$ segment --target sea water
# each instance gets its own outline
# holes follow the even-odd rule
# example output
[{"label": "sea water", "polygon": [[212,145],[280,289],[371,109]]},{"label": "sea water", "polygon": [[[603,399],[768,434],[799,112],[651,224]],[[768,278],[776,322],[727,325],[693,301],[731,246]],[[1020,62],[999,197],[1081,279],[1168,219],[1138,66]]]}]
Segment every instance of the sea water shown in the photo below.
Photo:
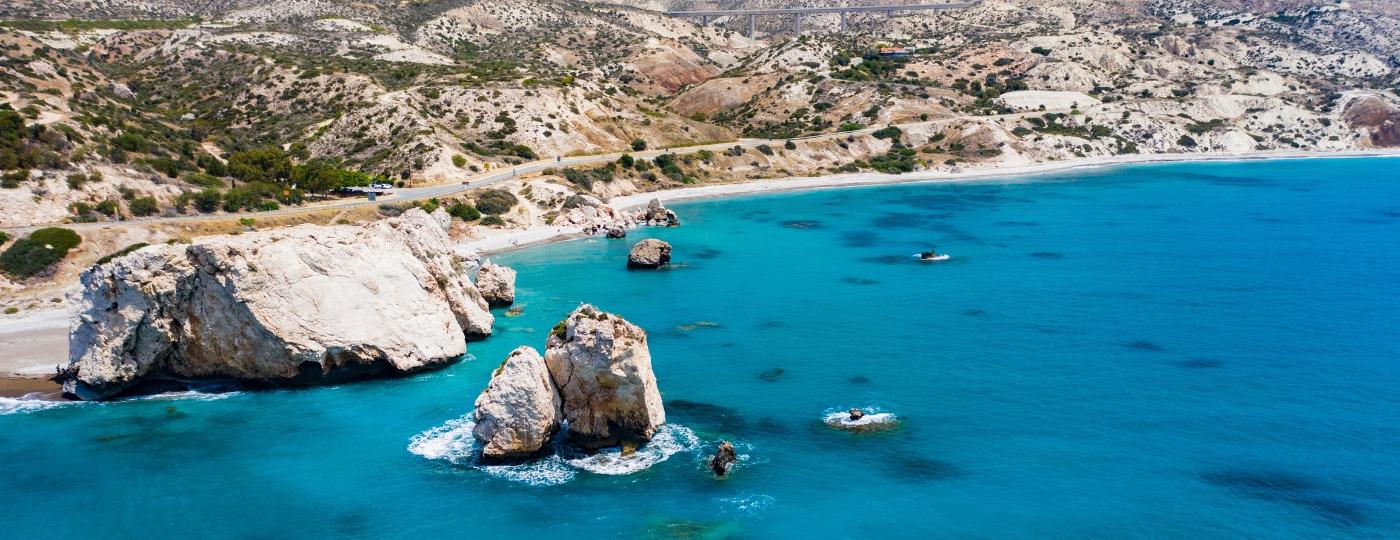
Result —
[{"label": "sea water", "polygon": [[[753,196],[675,205],[683,227],[633,231],[626,241],[581,239],[494,256],[519,271],[518,318],[498,311],[496,333],[457,365],[411,377],[304,390],[164,395],[120,402],[46,407],[8,405],[0,419],[0,538],[540,538],[544,537],[955,538],[1376,538],[1400,535],[1400,160],[1335,159],[1119,167],[961,184],[923,184]],[[645,327],[670,425],[634,456],[560,454],[522,465],[482,467],[471,454],[470,407],[495,366],[517,345],[542,347],[551,326],[584,301]],[[675,248],[671,269],[627,271],[627,248],[645,236],[668,240]],[[892,429],[856,433],[831,428],[823,419],[854,406],[896,423]],[[704,461],[720,440],[732,440],[742,458],[725,481],[712,478]],[[920,263],[914,254],[931,249],[953,255],[946,263]]]}]

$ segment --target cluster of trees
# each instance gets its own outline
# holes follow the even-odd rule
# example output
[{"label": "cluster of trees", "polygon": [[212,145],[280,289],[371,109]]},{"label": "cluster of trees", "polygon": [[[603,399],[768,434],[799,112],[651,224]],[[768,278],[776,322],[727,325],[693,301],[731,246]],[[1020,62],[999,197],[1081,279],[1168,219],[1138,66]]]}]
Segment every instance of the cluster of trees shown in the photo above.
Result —
[{"label": "cluster of trees", "polygon": [[[211,212],[222,209],[227,212],[275,210],[282,205],[293,205],[302,203],[308,194],[324,194],[348,187],[363,187],[375,182],[391,182],[388,178],[372,176],[360,171],[343,168],[336,162],[318,159],[295,162],[292,154],[277,147],[267,146],[232,152],[225,163],[207,154],[200,154],[194,159],[201,170],[186,172],[182,177],[186,182],[205,189],[201,191],[182,194],[176,201],[176,208],[183,211],[191,207],[200,212]],[[132,213],[140,216],[133,207]]]}]

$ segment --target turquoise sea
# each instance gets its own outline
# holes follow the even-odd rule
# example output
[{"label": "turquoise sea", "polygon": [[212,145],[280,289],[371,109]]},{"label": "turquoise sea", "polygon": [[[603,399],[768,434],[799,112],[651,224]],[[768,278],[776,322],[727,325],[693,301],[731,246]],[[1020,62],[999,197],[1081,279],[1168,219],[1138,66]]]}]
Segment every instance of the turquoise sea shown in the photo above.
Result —
[{"label": "turquoise sea", "polygon": [[[305,390],[176,395],[108,403],[36,407],[9,401],[0,404],[0,538],[931,538],[1400,538],[1400,160],[1375,158],[1130,166],[964,184],[924,184],[767,195],[676,204],[683,228],[634,232],[627,241],[581,240],[530,248],[496,257],[519,270],[521,318],[499,317],[496,336],[470,346],[471,359],[443,370],[405,378]],[[542,346],[549,328],[583,301],[646,327],[670,426],[636,457],[552,458],[521,467],[474,466],[464,417],[495,366],[517,345]],[[853,406],[893,413],[901,427],[882,434],[851,435],[821,425],[823,414]],[[629,273],[623,266],[629,245],[650,235],[675,245],[675,268]],[[730,478],[717,482],[703,464],[720,439],[733,440],[744,458]],[[921,264],[912,255],[933,246],[954,256],[945,263]]]}]

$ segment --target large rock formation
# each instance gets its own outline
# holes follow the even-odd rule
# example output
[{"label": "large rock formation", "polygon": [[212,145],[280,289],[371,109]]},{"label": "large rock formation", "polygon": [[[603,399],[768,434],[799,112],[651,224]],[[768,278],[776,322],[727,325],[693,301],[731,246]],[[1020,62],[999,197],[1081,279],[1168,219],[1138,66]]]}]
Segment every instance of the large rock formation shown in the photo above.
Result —
[{"label": "large rock formation", "polygon": [[648,204],[646,208],[639,212],[637,216],[637,220],[649,226],[677,227],[680,223],[677,214],[673,211],[663,206],[659,199],[652,199]]},{"label": "large rock formation", "polygon": [[628,254],[628,267],[636,269],[656,269],[670,262],[672,249],[669,243],[655,239],[646,239],[635,244]]},{"label": "large rock formation", "polygon": [[562,416],[560,396],[543,359],[534,348],[522,346],[513,351],[501,366],[495,370],[487,387],[475,401],[475,425],[473,433],[476,439],[482,442],[482,455],[489,459],[501,459],[525,457],[540,451],[560,427]]},{"label": "large rock formation", "polygon": [[1371,94],[1356,97],[1347,102],[1343,117],[1351,127],[1363,133],[1365,145],[1379,148],[1400,147],[1400,108],[1388,102],[1381,95]]},{"label": "large rock formation", "polygon": [[515,302],[515,293],[516,271],[508,267],[488,262],[482,266],[477,276],[476,285],[487,302],[492,307],[501,307],[508,306]]},{"label": "large rock formation", "polygon": [[615,315],[603,312],[590,305],[582,305],[552,330],[547,342],[545,362],[563,400],[563,409],[574,442],[587,448],[598,448],[648,440],[665,421],[665,413],[652,369],[646,334],[642,329]]},{"label": "large rock formation", "polygon": [[285,384],[319,384],[379,374],[406,373],[453,362],[465,353],[465,338],[489,335],[493,321],[484,299],[467,277],[463,260],[447,234],[447,215],[412,210],[402,216],[364,227],[307,225],[272,231],[198,239],[194,244],[153,245],[88,270],[82,276],[83,291],[72,302],[75,312],[64,384],[66,393],[84,399],[104,399],[151,381],[235,380]]}]

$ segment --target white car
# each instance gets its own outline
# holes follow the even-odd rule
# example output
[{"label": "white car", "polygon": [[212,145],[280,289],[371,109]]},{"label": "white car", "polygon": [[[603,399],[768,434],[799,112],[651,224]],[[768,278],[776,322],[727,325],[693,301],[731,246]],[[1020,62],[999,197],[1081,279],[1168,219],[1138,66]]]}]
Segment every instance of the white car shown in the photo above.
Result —
[{"label": "white car", "polygon": [[385,190],[392,189],[393,186],[391,184],[383,183],[374,183],[370,185],[370,188],[380,190]]}]

